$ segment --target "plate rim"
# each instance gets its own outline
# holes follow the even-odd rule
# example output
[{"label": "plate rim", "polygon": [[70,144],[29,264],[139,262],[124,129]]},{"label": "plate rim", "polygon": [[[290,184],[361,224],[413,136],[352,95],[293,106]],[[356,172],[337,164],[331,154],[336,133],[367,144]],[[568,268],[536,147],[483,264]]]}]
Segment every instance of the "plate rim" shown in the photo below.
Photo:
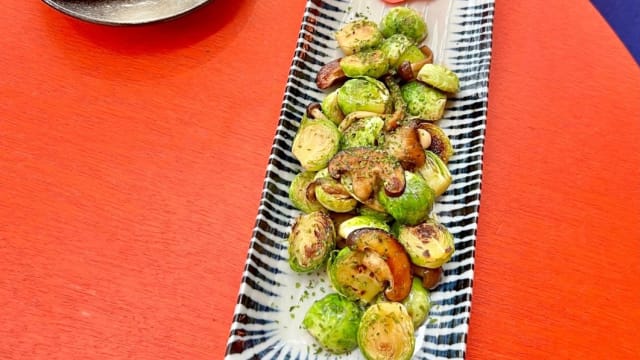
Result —
[{"label": "plate rim", "polygon": [[59,0],[41,0],[47,5],[61,13],[74,18],[91,23],[102,25],[117,26],[136,26],[172,20],[188,14],[202,7],[213,0],[199,0],[199,3],[189,8],[187,8],[182,11],[166,16],[160,17],[148,18],[138,21],[111,21],[100,18],[92,17],[85,14],[73,11],[61,5]]}]

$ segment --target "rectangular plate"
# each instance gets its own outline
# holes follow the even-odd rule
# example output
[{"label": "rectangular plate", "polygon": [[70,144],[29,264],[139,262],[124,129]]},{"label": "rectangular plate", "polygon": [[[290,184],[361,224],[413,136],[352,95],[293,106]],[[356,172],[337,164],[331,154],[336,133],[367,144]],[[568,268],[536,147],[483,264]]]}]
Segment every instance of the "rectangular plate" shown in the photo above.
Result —
[{"label": "rectangular plate", "polygon": [[[288,190],[291,180],[302,169],[291,153],[291,144],[308,103],[321,101],[326,93],[317,89],[314,78],[321,65],[342,56],[332,35],[346,22],[363,16],[377,22],[392,7],[378,0],[310,0],[307,4],[287,84],[280,118],[267,170],[261,202],[246,264],[226,351],[226,359],[363,359],[358,349],[346,355],[333,355],[321,350],[300,325],[308,306],[331,290],[325,274],[297,274],[292,272],[287,262],[287,239],[290,226],[298,212],[288,200]],[[465,357],[474,270],[474,255],[482,169],[483,142],[485,133],[494,0],[426,0],[407,2],[408,6],[423,14],[429,29],[429,35],[425,42],[434,51],[434,62],[444,64],[459,75],[462,90],[449,100],[444,118],[438,123],[451,139],[455,152],[448,165],[453,177],[453,183],[434,205],[434,215],[454,234],[456,251],[451,261],[446,264],[442,283],[431,293],[432,305],[429,320],[416,331],[415,359],[461,359]]]}]

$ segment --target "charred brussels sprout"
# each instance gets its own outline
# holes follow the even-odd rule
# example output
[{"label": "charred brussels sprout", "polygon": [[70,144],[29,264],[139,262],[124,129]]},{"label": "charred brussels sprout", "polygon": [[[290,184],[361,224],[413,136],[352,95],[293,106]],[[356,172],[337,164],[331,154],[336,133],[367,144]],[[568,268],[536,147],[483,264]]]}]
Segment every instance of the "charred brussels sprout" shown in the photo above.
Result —
[{"label": "charred brussels sprout", "polygon": [[322,211],[317,211],[311,213],[302,215],[298,217],[293,225],[288,239],[289,243],[288,251],[289,255],[289,263],[292,269],[297,272],[309,272],[317,269],[322,266],[335,246],[336,231],[333,223],[329,215]]},{"label": "charred brussels sprout", "polygon": [[375,147],[384,127],[384,120],[378,116],[370,116],[357,120],[344,130],[341,137],[341,143],[340,148],[344,149],[352,147],[359,147],[363,146],[368,147]]},{"label": "charred brussels sprout", "polygon": [[315,179],[315,196],[318,202],[326,209],[339,213],[345,213],[355,209],[358,203],[341,183],[330,177],[327,169],[323,169],[316,174]]},{"label": "charred brussels sprout", "polygon": [[445,163],[437,155],[430,151],[426,151],[426,160],[423,166],[419,167],[417,171],[425,180],[429,186],[434,192],[436,197],[437,197],[444,193],[451,183],[452,179],[451,174]]},{"label": "charred brussels sprout", "polygon": [[388,195],[383,191],[378,191],[378,199],[384,208],[398,223],[414,225],[419,223],[428,218],[435,198],[433,190],[429,187],[424,179],[419,175],[405,171],[406,186],[404,191],[400,196],[392,197]]},{"label": "charred brussels sprout", "polygon": [[446,165],[450,158],[454,153],[453,147],[449,138],[442,129],[438,126],[432,123],[427,122],[423,122],[418,125],[418,132],[426,131],[429,135],[429,144],[424,148],[439,156]]},{"label": "charred brussels sprout", "polygon": [[417,11],[410,8],[402,7],[397,7],[392,9],[385,15],[380,24],[380,30],[385,37],[389,37],[395,34],[402,34],[410,38],[413,42],[418,43],[425,39],[428,34],[428,29],[425,22]]},{"label": "charred brussels sprout", "polygon": [[366,252],[354,251],[347,247],[345,247],[338,252],[334,251],[331,255],[328,261],[327,270],[332,287],[339,293],[351,300],[358,300],[364,303],[370,303],[384,290],[386,281],[391,278],[391,273],[385,261],[377,254],[373,252]]},{"label": "charred brussels sprout", "polygon": [[412,44],[412,42],[409,38],[404,35],[400,34],[395,34],[390,37],[384,40],[381,44],[380,49],[388,60],[389,64],[392,68],[396,68],[399,63],[399,59]]},{"label": "charred brussels sprout", "polygon": [[327,166],[328,162],[336,153],[339,149],[340,137],[340,133],[334,123],[325,119],[307,119],[304,124],[300,127],[294,139],[292,147],[292,153],[301,164],[304,169],[308,171],[317,171]]},{"label": "charred brussels sprout", "polygon": [[343,114],[348,114],[357,111],[368,111],[380,114],[385,113],[389,106],[389,91],[383,83],[375,79],[368,77],[347,80],[344,85],[339,88],[337,98],[338,104]]},{"label": "charred brussels sprout", "polygon": [[366,50],[350,55],[346,56],[340,60],[340,65],[343,71],[347,76],[352,78],[366,76],[376,78],[380,77],[388,71],[389,65],[389,61],[383,51],[379,50]]},{"label": "charred brussels sprout", "polygon": [[433,121],[441,119],[443,116],[447,99],[446,95],[440,91],[417,81],[412,81],[402,86],[401,89],[402,96],[407,105],[407,112],[411,115],[427,120]]},{"label": "charred brussels sprout", "polygon": [[334,35],[340,48],[347,56],[363,50],[373,48],[379,45],[383,38],[382,34],[379,29],[376,23],[366,19],[359,19],[346,24]]},{"label": "charred brussels sprout", "polygon": [[418,73],[416,79],[444,92],[453,93],[459,91],[459,80],[456,74],[447,68],[441,65],[431,64],[425,64]]},{"label": "charred brussels sprout", "polygon": [[321,108],[323,113],[326,117],[337,125],[344,119],[344,115],[340,109],[337,100],[337,96],[338,92],[335,90],[327,95],[323,100],[321,104]]},{"label": "charred brussels sprout", "polygon": [[409,255],[413,264],[421,267],[432,268],[437,268],[449,261],[454,252],[454,238],[447,228],[433,220],[428,220],[415,226],[404,226],[399,229],[398,239]]},{"label": "charred brussels sprout", "polygon": [[359,305],[336,293],[332,293],[313,303],[307,312],[303,320],[302,325],[321,345],[332,353],[337,354],[346,353],[357,348],[357,335],[358,327],[362,314],[362,310]]},{"label": "charred brussels sprout", "polygon": [[343,238],[346,239],[350,233],[357,229],[366,228],[377,228],[388,232],[390,229],[388,224],[381,220],[377,218],[368,216],[355,216],[341,223],[338,228],[338,235]]},{"label": "charred brussels sprout", "polygon": [[314,191],[315,184],[313,184],[316,173],[309,171],[304,171],[295,176],[291,184],[289,191],[289,197],[293,205],[298,209],[305,213],[322,210],[323,206],[318,202],[315,196],[315,189]]},{"label": "charred brussels sprout", "polygon": [[416,329],[421,325],[422,325],[428,316],[431,305],[429,291],[423,287],[422,282],[419,278],[413,278],[411,290],[407,298],[402,302],[405,306],[412,319],[413,324]]},{"label": "charred brussels sprout", "polygon": [[386,360],[390,359],[399,360],[408,360],[412,357],[415,345],[414,332],[414,326],[405,306],[400,303],[392,302],[381,302],[371,306],[364,312],[358,329],[357,338],[359,347],[362,353],[367,360]]}]

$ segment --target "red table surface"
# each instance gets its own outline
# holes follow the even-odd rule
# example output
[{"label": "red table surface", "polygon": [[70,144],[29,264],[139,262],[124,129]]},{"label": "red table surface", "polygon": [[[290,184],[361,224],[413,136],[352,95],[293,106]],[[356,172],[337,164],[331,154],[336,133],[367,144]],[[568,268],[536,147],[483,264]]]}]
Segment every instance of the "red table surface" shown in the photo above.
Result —
[{"label": "red table surface", "polygon": [[[115,28],[83,23],[60,14],[37,1],[5,1],[0,16],[0,359],[222,359],[260,197],[265,171],[305,1],[218,1],[176,21],[143,27]],[[531,2],[497,0],[488,116],[472,310],[467,359],[640,359],[640,116],[640,70],[590,2],[578,0]]]}]

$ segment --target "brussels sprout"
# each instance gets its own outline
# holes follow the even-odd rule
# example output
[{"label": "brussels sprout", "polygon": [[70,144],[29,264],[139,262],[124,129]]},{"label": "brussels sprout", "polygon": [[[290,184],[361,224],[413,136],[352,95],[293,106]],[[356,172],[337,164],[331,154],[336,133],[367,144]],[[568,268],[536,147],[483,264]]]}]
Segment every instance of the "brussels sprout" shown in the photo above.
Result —
[{"label": "brussels sprout", "polygon": [[373,305],[366,309],[361,319],[357,334],[358,345],[362,353],[367,360],[386,360],[390,359],[399,360],[410,360],[415,349],[414,328],[411,317],[408,313],[406,308],[403,304],[394,302],[381,302]]},{"label": "brussels sprout", "polygon": [[350,212],[355,209],[358,203],[341,183],[330,177],[327,169],[325,168],[317,173],[315,177],[315,196],[319,203],[325,208],[331,211],[342,213]]},{"label": "brussels sprout", "polygon": [[340,30],[336,32],[335,37],[341,50],[347,55],[350,55],[363,50],[376,47],[384,39],[378,27],[374,22],[366,19],[359,19],[346,24]]},{"label": "brussels sprout", "polygon": [[303,327],[326,349],[335,354],[339,354],[346,353],[357,348],[357,332],[363,311],[359,305],[336,293],[332,293],[313,303],[307,312],[302,323]]},{"label": "brussels sprout", "polygon": [[391,277],[386,279],[389,285],[384,292],[385,297],[392,301],[402,301],[410,293],[411,284],[410,259],[402,246],[394,236],[388,232],[377,228],[361,228],[351,232],[347,238],[346,243],[351,249],[366,253],[374,252],[383,258],[388,267]]},{"label": "brussels sprout", "polygon": [[289,197],[293,205],[298,209],[305,213],[307,213],[322,210],[323,206],[316,200],[313,181],[316,174],[315,172],[305,171],[296,175],[292,181],[289,191]]},{"label": "brussels sprout", "polygon": [[339,88],[337,98],[338,104],[344,115],[357,111],[369,111],[380,114],[384,114],[389,106],[389,92],[385,85],[381,82],[375,79],[368,77],[352,79],[347,81]]},{"label": "brussels sprout", "polygon": [[407,298],[402,302],[411,317],[415,329],[422,325],[428,316],[431,305],[429,291],[423,287],[422,282],[419,278],[413,278],[411,290]]},{"label": "brussels sprout", "polygon": [[400,64],[406,61],[410,63],[415,63],[423,60],[427,58],[423,51],[417,46],[412,44],[402,53],[398,59],[397,63]]},{"label": "brussels sprout", "polygon": [[407,104],[407,112],[411,115],[419,117],[423,119],[433,121],[441,119],[443,116],[446,104],[447,98],[445,94],[438,90],[430,87],[418,81],[413,81],[405,84],[401,87],[402,96]]},{"label": "brussels sprout", "polygon": [[410,38],[413,42],[418,43],[425,39],[428,34],[428,29],[425,22],[417,11],[413,9],[405,7],[395,7],[388,12],[383,18],[380,24],[380,30],[385,37],[389,37],[395,34],[402,34]]},{"label": "brussels sprout", "polygon": [[377,145],[377,141],[382,132],[384,125],[384,120],[378,116],[372,116],[357,120],[344,130],[341,137],[341,143],[340,148],[344,149],[352,147],[359,147],[363,146],[368,147],[374,147]]},{"label": "brussels sprout", "polygon": [[384,54],[388,60],[391,68],[396,68],[399,63],[399,59],[412,44],[412,42],[409,38],[404,35],[400,34],[395,34],[390,37],[384,40],[381,45],[380,49]]},{"label": "brussels sprout", "polygon": [[305,125],[300,127],[294,139],[292,147],[292,152],[295,157],[301,164],[304,169],[308,171],[316,171],[326,167],[330,159],[335,155],[339,148],[340,138],[340,133],[334,123],[328,120],[318,119],[310,119],[305,121]]},{"label": "brussels sprout", "polygon": [[378,191],[378,200],[389,214],[393,216],[395,220],[401,224],[406,224],[415,225],[427,219],[432,208],[435,196],[433,190],[429,187],[424,179],[419,175],[405,171],[406,186],[404,191],[400,196],[394,197],[389,196],[383,191]]},{"label": "brussels sprout", "polygon": [[339,91],[335,90],[329,94],[322,100],[321,107],[322,111],[326,117],[337,125],[339,125],[344,118],[344,115],[340,109],[337,100],[337,96],[338,92]]},{"label": "brussels sprout", "polygon": [[447,68],[441,65],[431,64],[425,64],[420,70],[416,76],[417,80],[425,83],[444,92],[453,93],[459,91],[459,80],[456,74]]},{"label": "brussels sprout", "polygon": [[347,247],[338,251],[333,251],[327,263],[327,270],[332,287],[339,293],[351,300],[358,300],[364,303],[370,303],[384,290],[386,281],[391,278],[391,274],[387,264],[379,255],[373,252],[366,252],[354,251]]},{"label": "brussels sprout", "polygon": [[304,214],[298,217],[293,225],[288,239],[289,245],[288,250],[290,267],[297,272],[309,272],[318,269],[325,261],[335,246],[336,231],[333,223],[329,215],[322,211],[317,211],[308,214]]},{"label": "brussels sprout", "polygon": [[451,183],[452,179],[451,173],[442,159],[432,152],[427,150],[425,152],[426,156],[426,160],[424,164],[416,170],[426,181],[429,186],[434,192],[435,196],[437,197],[444,193]]},{"label": "brussels sprout", "polygon": [[452,256],[455,250],[454,245],[454,238],[447,228],[433,220],[428,220],[415,226],[405,226],[401,227],[398,235],[398,240],[402,244],[409,255],[413,264],[423,267],[430,268],[438,268],[448,261]]},{"label": "brussels sprout", "polygon": [[438,126],[432,123],[427,122],[423,122],[418,125],[418,132],[424,131],[428,132],[429,136],[429,146],[424,148],[432,152],[442,159],[445,164],[447,164],[450,158],[454,154],[454,150],[449,138],[442,129]]},{"label": "brussels sprout", "polygon": [[357,208],[358,215],[370,217],[378,219],[380,221],[387,223],[393,220],[393,217],[387,213],[383,211],[380,211],[365,205],[363,205]]},{"label": "brussels sprout", "polygon": [[340,61],[340,65],[344,73],[349,77],[355,78],[356,77],[366,76],[370,77],[377,78],[385,74],[389,68],[389,61],[383,51],[379,50],[365,50],[343,57]]},{"label": "brussels sprout", "polygon": [[388,232],[390,229],[388,224],[378,218],[366,216],[355,216],[341,223],[338,227],[338,235],[343,238],[346,239],[350,233],[357,229],[366,228],[377,228]]}]

